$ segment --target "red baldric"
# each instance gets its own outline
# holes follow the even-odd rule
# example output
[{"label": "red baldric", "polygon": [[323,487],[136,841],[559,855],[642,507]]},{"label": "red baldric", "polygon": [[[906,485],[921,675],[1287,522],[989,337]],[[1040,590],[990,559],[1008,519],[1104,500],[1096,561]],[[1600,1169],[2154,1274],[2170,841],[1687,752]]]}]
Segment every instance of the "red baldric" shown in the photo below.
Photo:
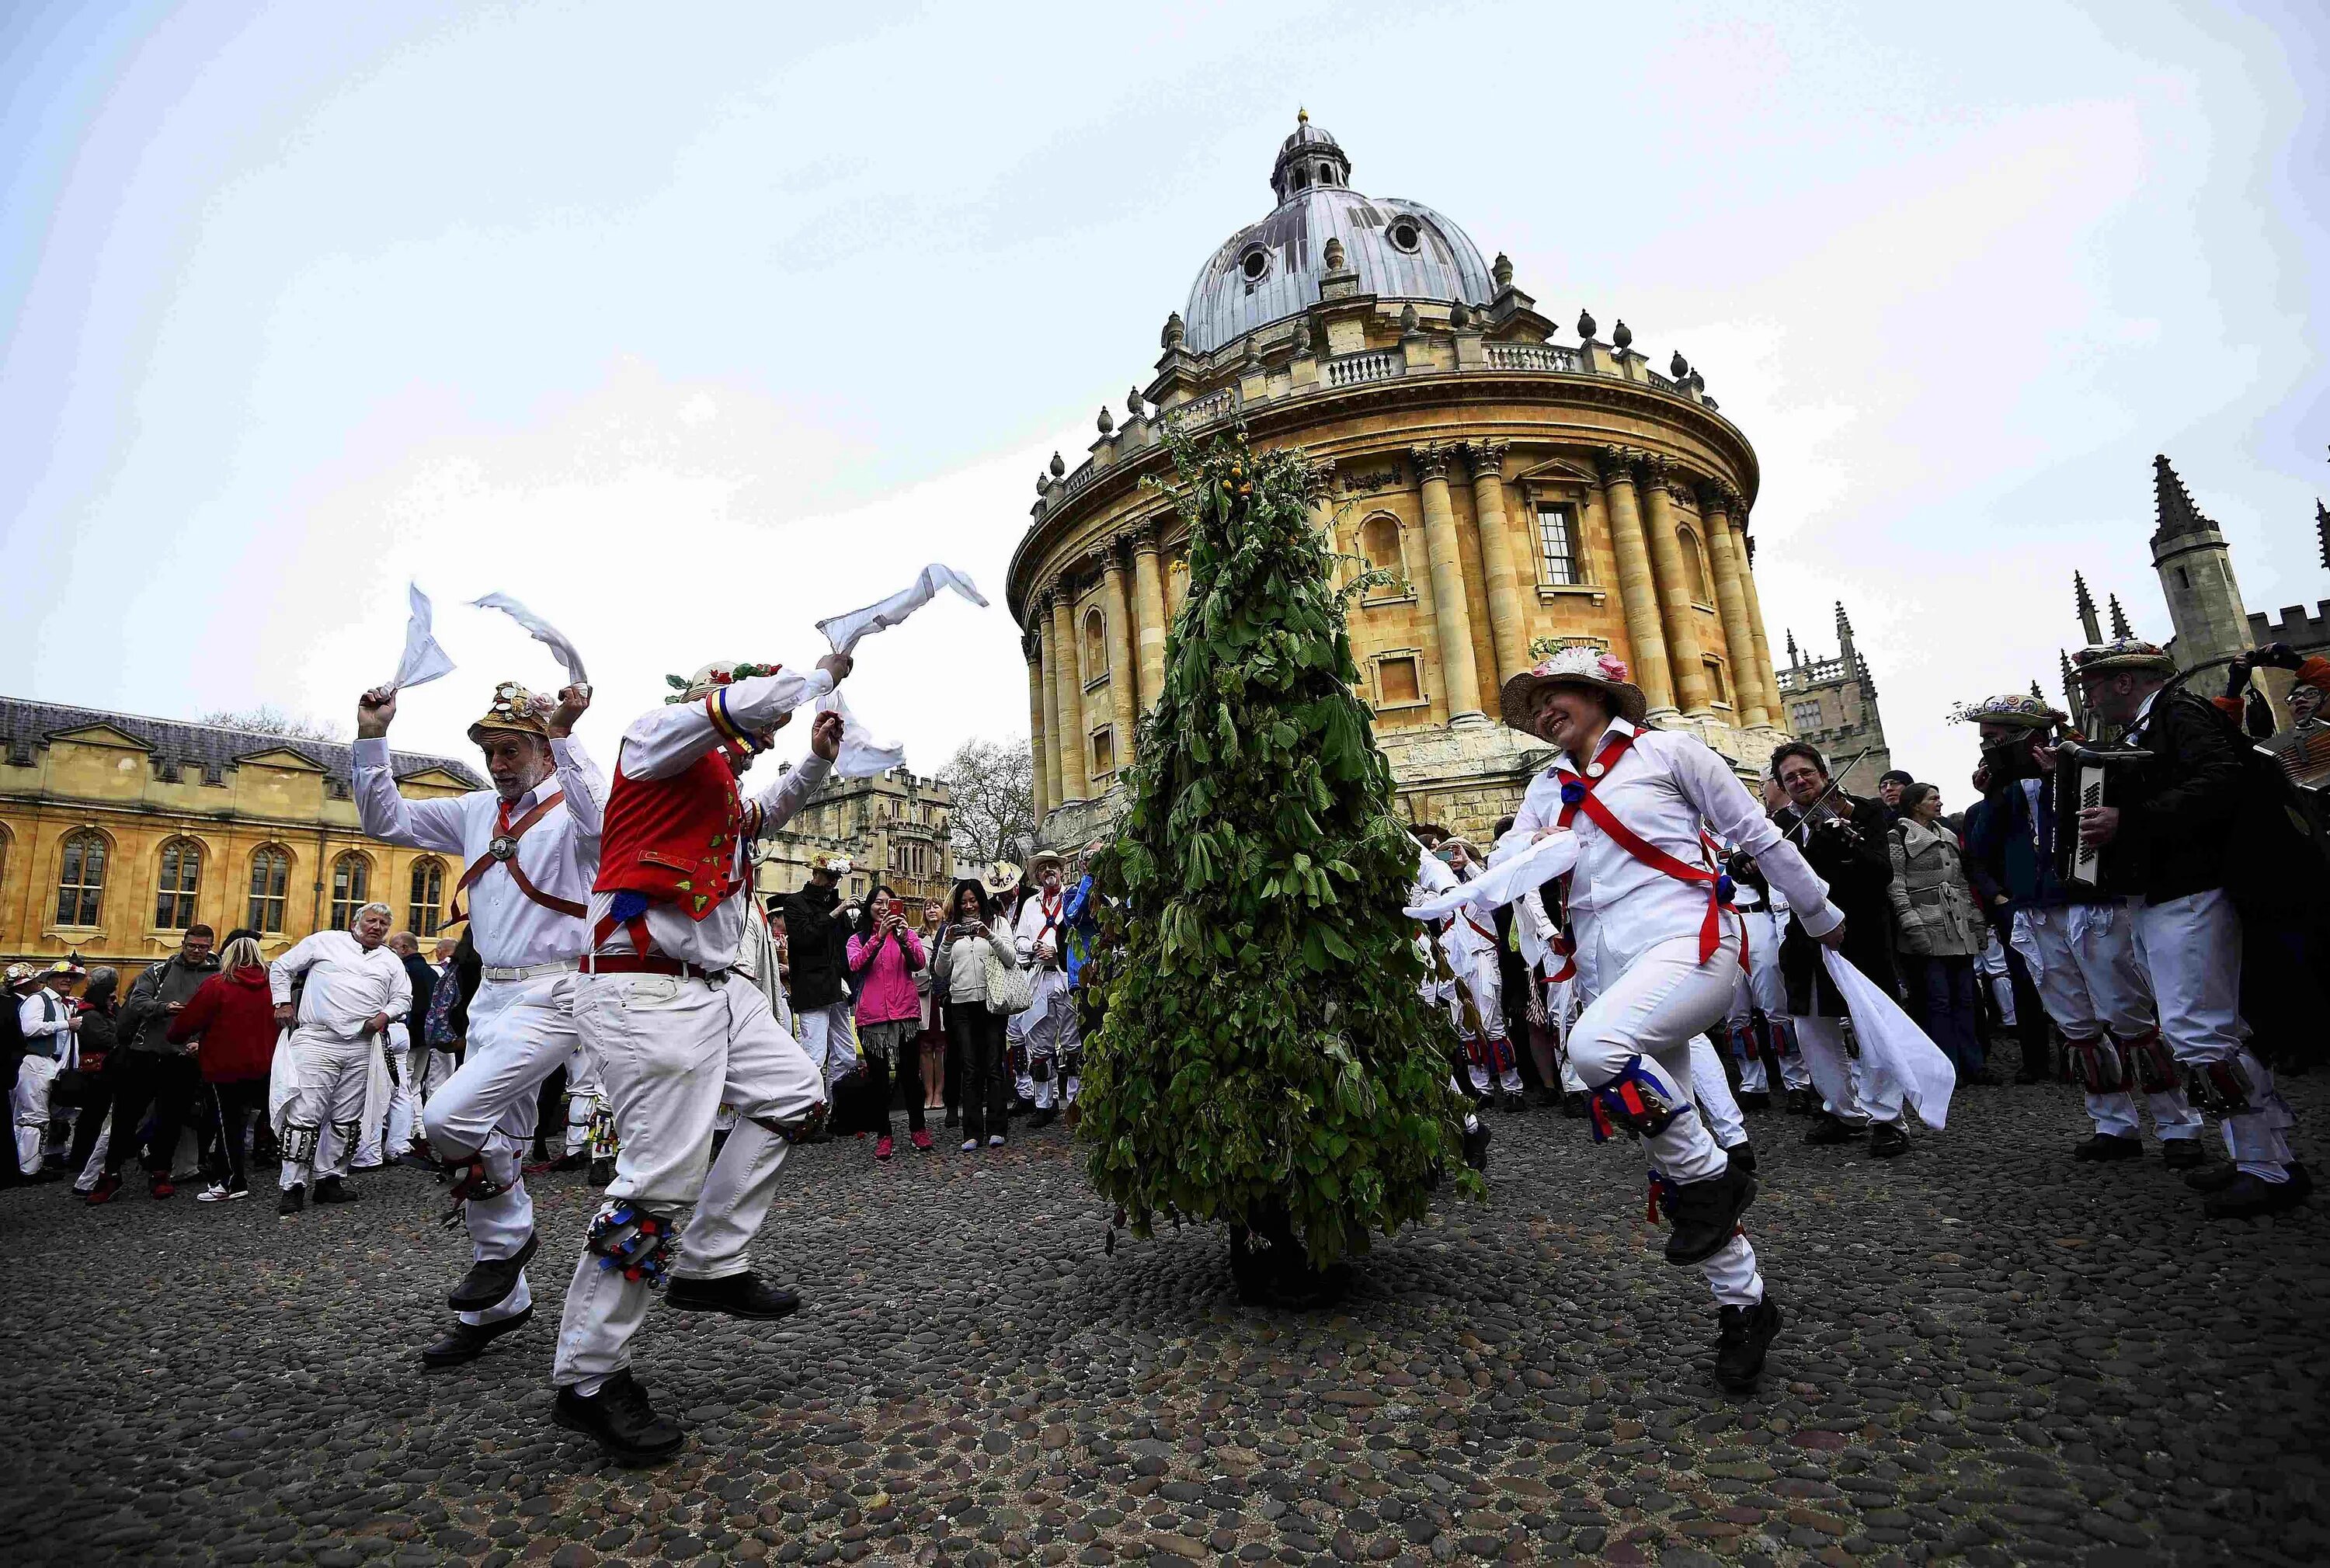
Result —
[{"label": "red baldric", "polygon": [[[1580,809],[1633,858],[1679,881],[1707,886],[1710,895],[1708,911],[1700,930],[1700,961],[1704,964],[1720,946],[1720,915],[1729,908],[1716,870],[1685,864],[1644,840],[1616,817],[1594,794],[1597,783],[1608,777],[1636,738],[1631,732],[1610,736],[1590,766],[1593,777],[1582,779],[1562,763],[1554,766],[1564,781],[1566,798],[1556,826],[1568,829]],[[1575,802],[1567,798],[1569,783],[1578,784],[1581,795]],[[1745,922],[1741,921],[1741,963],[1747,965]],[[1711,845],[1702,833],[1702,847],[1711,853]]]}]

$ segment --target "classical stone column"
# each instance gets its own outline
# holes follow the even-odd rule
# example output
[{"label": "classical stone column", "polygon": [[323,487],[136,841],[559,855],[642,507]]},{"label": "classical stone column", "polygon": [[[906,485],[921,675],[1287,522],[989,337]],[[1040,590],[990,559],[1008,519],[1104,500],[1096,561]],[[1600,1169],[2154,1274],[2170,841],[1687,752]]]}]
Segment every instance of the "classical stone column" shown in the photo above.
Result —
[{"label": "classical stone column", "polygon": [[1479,534],[1498,685],[1530,667],[1528,627],[1520,571],[1514,555],[1501,468],[1507,443],[1481,441],[1463,444],[1473,479],[1475,517]]},{"label": "classical stone column", "polygon": [[1619,590],[1634,656],[1632,673],[1652,710],[1673,710],[1675,704],[1668,656],[1636,491],[1634,467],[1637,453],[1610,446],[1598,453],[1600,472],[1606,496]]},{"label": "classical stone column", "polygon": [[1729,511],[1738,543],[1741,584],[1754,654],[1768,701],[1768,722],[1776,727],[1783,720],[1779,688],[1753,571],[1754,549],[1748,525],[1746,502],[1735,495]]},{"label": "classical stone column", "polygon": [[1037,629],[1031,628],[1023,636],[1023,648],[1028,663],[1030,711],[1032,765],[1031,786],[1036,820],[1040,824],[1049,808],[1049,760],[1047,750],[1047,714],[1048,694],[1044,674],[1042,640]]},{"label": "classical stone column", "polygon": [[1083,713],[1082,686],[1072,592],[1066,573],[1055,584],[1052,618],[1053,673],[1056,713],[1058,724],[1054,751],[1059,763],[1061,800],[1065,802],[1089,798],[1085,760],[1086,736]]},{"label": "classical stone column", "polygon": [[1139,705],[1142,711],[1154,704],[1162,694],[1165,646],[1169,624],[1165,604],[1158,525],[1153,522],[1139,525],[1132,535],[1139,675]]},{"label": "classical stone column", "polygon": [[1644,524],[1662,609],[1667,653],[1677,699],[1685,713],[1696,714],[1709,712],[1711,696],[1699,647],[1690,583],[1669,496],[1672,470],[1666,459],[1653,454],[1645,462]]},{"label": "classical stone column", "polygon": [[1763,683],[1763,673],[1755,651],[1742,581],[1744,564],[1740,544],[1730,526],[1728,499],[1721,486],[1711,484],[1701,486],[1701,514],[1706,522],[1718,602],[1728,651],[1738,721],[1748,727],[1767,724],[1772,698]]},{"label": "classical stone column", "polygon": [[1107,619],[1111,694],[1115,730],[1114,760],[1120,777],[1132,760],[1136,716],[1138,712],[1132,635],[1133,606],[1123,562],[1124,552],[1112,543],[1100,553],[1104,586],[1103,601]]},{"label": "classical stone column", "polygon": [[1426,546],[1439,646],[1441,674],[1452,723],[1468,723],[1483,718],[1459,543],[1446,476],[1452,453],[1447,448],[1421,446],[1410,449],[1420,477]]},{"label": "classical stone column", "polygon": [[1057,595],[1048,588],[1034,594],[1031,635],[1036,638],[1043,669],[1044,743],[1037,754],[1049,806],[1055,809],[1064,801],[1062,764],[1058,748],[1064,731],[1059,713],[1059,693],[1061,647],[1054,632],[1052,620]]}]

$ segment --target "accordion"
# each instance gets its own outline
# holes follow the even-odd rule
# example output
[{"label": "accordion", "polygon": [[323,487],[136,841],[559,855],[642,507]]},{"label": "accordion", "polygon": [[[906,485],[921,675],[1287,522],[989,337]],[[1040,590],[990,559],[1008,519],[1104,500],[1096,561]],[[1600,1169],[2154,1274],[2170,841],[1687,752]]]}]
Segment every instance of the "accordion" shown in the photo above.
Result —
[{"label": "accordion", "polygon": [[2272,758],[2284,772],[2303,817],[2306,828],[2316,845],[2330,852],[2330,725],[2314,723],[2271,738],[2258,748]]},{"label": "accordion", "polygon": [[2151,752],[2138,750],[2097,750],[2067,741],[2059,748],[2056,777],[2053,869],[2068,892],[2077,897],[2093,899],[2117,896],[2127,890],[2107,886],[2099,849],[2084,845],[2078,829],[2079,813],[2089,808],[2118,806],[2133,770],[2151,758]]}]

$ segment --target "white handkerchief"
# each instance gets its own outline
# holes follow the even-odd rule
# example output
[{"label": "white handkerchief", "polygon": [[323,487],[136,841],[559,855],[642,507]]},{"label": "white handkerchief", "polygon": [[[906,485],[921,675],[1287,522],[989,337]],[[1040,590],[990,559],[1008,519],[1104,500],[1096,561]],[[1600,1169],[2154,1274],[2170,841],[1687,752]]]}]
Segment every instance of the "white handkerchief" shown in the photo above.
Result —
[{"label": "white handkerchief", "polygon": [[456,666],[432,636],[432,610],[430,600],[414,583],[409,583],[410,615],[403,653],[395,675],[386,687],[391,693],[431,681],[450,673]]},{"label": "white handkerchief", "polygon": [[827,692],[818,702],[817,712],[837,712],[843,719],[843,737],[833,771],[842,778],[859,779],[876,776],[905,761],[904,745],[886,744],[875,739],[857,720],[837,688]]},{"label": "white handkerchief", "polygon": [[1934,1129],[1943,1129],[1956,1081],[1955,1070],[1948,1058],[1890,997],[1835,949],[1822,946],[1821,958],[1850,1015],[1865,1075],[1897,1086],[1921,1120]]},{"label": "white handkerchief", "polygon": [[[1573,833],[1564,829],[1552,831],[1530,848],[1496,865],[1468,883],[1457,883],[1444,865],[1440,868],[1452,883],[1435,892],[1430,897],[1403,911],[1411,919],[1436,920],[1469,905],[1484,912],[1504,906],[1574,866],[1580,850]],[[1440,864],[1436,857],[1427,857],[1428,864]]]},{"label": "white handkerchief", "polygon": [[475,607],[500,610],[548,647],[564,667],[573,685],[588,685],[588,679],[582,658],[571,640],[514,598],[499,592],[493,592],[470,602]]},{"label": "white handkerchief", "polygon": [[933,563],[924,567],[914,584],[873,605],[817,622],[836,653],[850,653],[864,636],[896,626],[933,600],[941,589],[949,588],[978,606],[984,608],[990,604],[966,575],[942,564]]}]

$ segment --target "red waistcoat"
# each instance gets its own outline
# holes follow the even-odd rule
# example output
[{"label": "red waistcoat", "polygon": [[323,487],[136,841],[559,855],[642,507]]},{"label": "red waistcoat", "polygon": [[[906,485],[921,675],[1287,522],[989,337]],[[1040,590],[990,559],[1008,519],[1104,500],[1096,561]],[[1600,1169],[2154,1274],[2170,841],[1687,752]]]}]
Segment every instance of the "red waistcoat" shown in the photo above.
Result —
[{"label": "red waistcoat", "polygon": [[682,773],[665,779],[633,779],[617,768],[603,820],[600,867],[593,891],[639,893],[676,907],[694,920],[701,921],[744,884],[736,874],[739,839],[745,835],[749,813],[723,751],[706,752]]}]

